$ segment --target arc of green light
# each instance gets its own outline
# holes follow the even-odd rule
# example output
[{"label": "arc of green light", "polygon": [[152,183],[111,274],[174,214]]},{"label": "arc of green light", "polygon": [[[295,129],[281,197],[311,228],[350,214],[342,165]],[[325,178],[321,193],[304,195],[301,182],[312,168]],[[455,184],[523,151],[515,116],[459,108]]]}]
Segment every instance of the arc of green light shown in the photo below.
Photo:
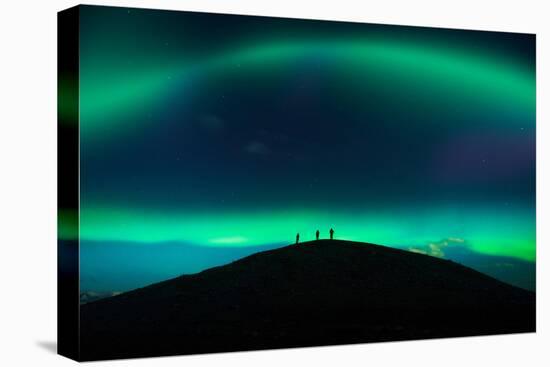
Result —
[{"label": "arc of green light", "polygon": [[192,79],[234,67],[238,64],[269,69],[283,62],[289,62],[302,56],[313,55],[327,55],[343,65],[351,67],[355,76],[370,76],[387,71],[398,78],[413,77],[421,71],[423,80],[426,84],[447,83],[456,88],[455,92],[462,94],[480,93],[483,97],[504,101],[503,106],[511,104],[521,111],[533,114],[535,103],[534,75],[517,65],[504,63],[500,60],[460,51],[366,39],[346,42],[280,42],[276,41],[265,45],[244,47],[235,51],[229,51],[199,62],[191,63],[182,60],[169,67],[163,66],[156,69],[140,72],[126,73],[126,77],[97,78],[93,70],[83,70],[81,84],[81,129],[86,133],[95,133],[107,129],[109,133],[120,132],[125,126],[123,117],[113,126],[112,116],[122,116],[126,113],[155,101],[162,102],[162,96],[178,85],[182,85],[186,93],[193,93]]}]

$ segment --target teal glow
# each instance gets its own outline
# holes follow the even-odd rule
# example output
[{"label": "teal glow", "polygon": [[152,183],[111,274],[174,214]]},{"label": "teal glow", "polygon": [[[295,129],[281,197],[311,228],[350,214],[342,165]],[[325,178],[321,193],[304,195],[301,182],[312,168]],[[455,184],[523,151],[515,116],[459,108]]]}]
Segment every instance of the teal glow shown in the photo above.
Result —
[{"label": "teal glow", "polygon": [[[94,241],[120,241],[154,245],[160,242],[182,241],[201,246],[220,247],[242,247],[276,243],[292,243],[296,232],[301,233],[301,241],[314,239],[315,230],[320,229],[323,237],[327,238],[328,228],[335,228],[337,238],[376,243],[398,247],[423,245],[449,238],[457,238],[463,240],[475,251],[486,254],[511,256],[527,260],[535,260],[535,217],[528,208],[518,208],[511,214],[491,208],[462,209],[439,207],[432,208],[387,210],[374,212],[363,211],[348,213],[323,210],[289,210],[277,212],[226,212],[206,213],[194,212],[167,213],[111,208],[88,209],[81,211],[81,238]],[[71,232],[63,232],[65,239],[75,238]]]}]

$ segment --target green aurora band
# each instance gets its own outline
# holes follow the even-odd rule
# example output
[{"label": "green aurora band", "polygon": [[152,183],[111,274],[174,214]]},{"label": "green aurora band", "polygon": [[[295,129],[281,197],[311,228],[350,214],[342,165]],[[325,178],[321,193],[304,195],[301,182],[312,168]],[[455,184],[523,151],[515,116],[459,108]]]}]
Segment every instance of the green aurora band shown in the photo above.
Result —
[{"label": "green aurora band", "polygon": [[[486,254],[511,256],[531,261],[535,259],[535,219],[530,210],[524,209],[507,214],[493,208],[482,208],[464,211],[454,208],[440,208],[418,209],[412,212],[400,210],[371,213],[367,212],[347,214],[322,211],[287,210],[282,212],[206,213],[170,213],[111,208],[87,209],[81,211],[80,237],[84,239],[98,241],[127,241],[144,244],[172,241],[190,242],[197,245],[226,247],[231,246],[254,246],[271,243],[291,243],[295,232],[301,232],[303,241],[313,239],[315,229],[320,228],[327,232],[330,227],[337,228],[337,238],[377,243],[399,247],[408,246],[419,246],[449,238],[458,238],[464,241],[475,251]],[[60,237],[66,239],[76,239],[74,224],[62,227]]]},{"label": "green aurora band", "polygon": [[[123,119],[124,115],[134,113],[136,106],[148,106],[152,103],[163,103],[160,97],[176,84],[185,83],[188,79],[229,71],[235,73],[236,65],[248,74],[255,69],[259,72],[270,73],[308,55],[325,56],[336,61],[336,68],[347,71],[356,82],[356,93],[362,93],[362,83],[393,82],[392,91],[400,91],[399,83],[418,78],[423,85],[419,92],[425,99],[437,95],[441,104],[454,103],[456,98],[467,99],[473,90],[485,96],[481,101],[486,107],[488,99],[501,113],[518,112],[525,117],[533,117],[535,102],[534,75],[515,65],[507,65],[487,55],[447,49],[372,39],[354,41],[340,42],[321,41],[283,42],[276,40],[243,46],[239,49],[216,55],[204,60],[191,61],[184,58],[168,64],[160,63],[156,69],[140,70],[85,67],[81,74],[81,128],[84,134],[92,136],[106,130],[110,134],[128,129],[125,123],[132,123],[133,119]],[[117,124],[112,124],[112,115],[118,116]],[[508,106],[510,111],[502,110],[502,106]],[[385,75],[384,80],[379,80],[379,75]],[[190,82],[188,93],[193,93]],[[89,58],[91,64],[96,60]],[[440,94],[441,89],[447,93]]]}]

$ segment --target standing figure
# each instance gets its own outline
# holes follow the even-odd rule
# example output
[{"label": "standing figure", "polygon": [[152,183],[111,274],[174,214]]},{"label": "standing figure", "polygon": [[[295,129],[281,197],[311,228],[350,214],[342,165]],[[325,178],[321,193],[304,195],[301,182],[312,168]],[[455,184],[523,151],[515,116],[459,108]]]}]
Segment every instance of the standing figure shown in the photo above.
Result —
[{"label": "standing figure", "polygon": [[330,238],[332,241],[333,237],[334,231],[331,227],[329,234],[330,232]]},{"label": "standing figure", "polygon": [[319,240],[319,235],[320,233],[318,229],[316,232],[316,240]]},{"label": "standing figure", "polygon": [[296,244],[300,243],[299,242],[299,240],[300,236],[298,232],[296,235]]}]

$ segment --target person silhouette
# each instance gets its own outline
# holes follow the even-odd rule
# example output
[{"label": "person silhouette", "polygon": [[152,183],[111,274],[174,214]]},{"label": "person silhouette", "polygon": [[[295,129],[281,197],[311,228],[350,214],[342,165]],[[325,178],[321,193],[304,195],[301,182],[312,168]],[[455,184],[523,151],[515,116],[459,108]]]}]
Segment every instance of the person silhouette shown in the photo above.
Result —
[{"label": "person silhouette", "polygon": [[296,235],[296,244],[300,243],[299,242],[299,240],[300,236],[298,232]]},{"label": "person silhouette", "polygon": [[316,240],[319,240],[319,235],[320,233],[318,229],[316,232]]},{"label": "person silhouette", "polygon": [[331,227],[329,234],[330,232],[330,238],[332,241],[333,237],[334,231]]}]

